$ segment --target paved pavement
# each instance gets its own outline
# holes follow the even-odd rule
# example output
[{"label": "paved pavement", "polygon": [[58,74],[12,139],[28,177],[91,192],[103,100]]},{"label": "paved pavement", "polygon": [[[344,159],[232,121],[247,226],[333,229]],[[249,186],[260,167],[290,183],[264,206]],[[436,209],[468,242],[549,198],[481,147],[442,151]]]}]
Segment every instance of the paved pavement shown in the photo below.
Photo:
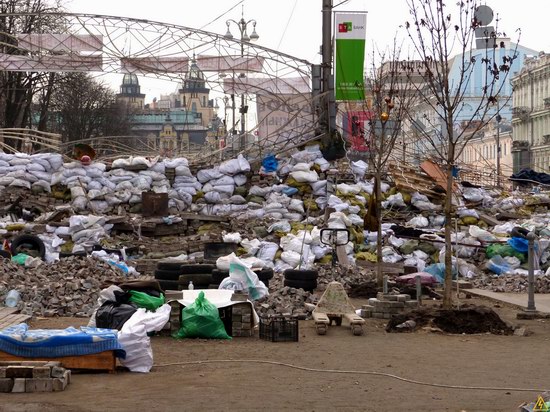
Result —
[{"label": "paved pavement", "polygon": [[[494,292],[475,288],[473,289],[462,289],[463,292],[475,295],[489,298],[489,299],[503,302],[517,306],[521,308],[527,308],[527,304],[528,298],[527,293],[508,293]],[[543,313],[550,313],[550,294],[535,294],[535,302],[536,310]]]}]

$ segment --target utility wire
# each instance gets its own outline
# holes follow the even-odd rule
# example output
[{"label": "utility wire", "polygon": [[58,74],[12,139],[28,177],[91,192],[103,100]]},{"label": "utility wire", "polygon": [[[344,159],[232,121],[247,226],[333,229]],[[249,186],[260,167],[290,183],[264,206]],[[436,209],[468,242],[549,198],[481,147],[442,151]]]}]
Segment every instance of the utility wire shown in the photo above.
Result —
[{"label": "utility wire", "polygon": [[382,372],[368,371],[345,370],[327,369],[311,368],[275,361],[248,359],[222,359],[218,360],[187,361],[152,365],[155,367],[161,367],[210,364],[217,363],[253,363],[266,364],[290,368],[308,372],[344,374],[353,374],[379,376],[386,377],[412,384],[450,389],[469,390],[513,391],[528,392],[536,392],[540,393],[548,391],[548,388],[526,388],[504,387],[473,386],[457,385],[452,385],[426,382],[402,377],[396,375]]},{"label": "utility wire", "polygon": [[230,12],[234,9],[239,5],[245,1],[243,0],[241,0],[229,9],[211,21],[200,27],[200,31],[201,30],[205,28],[218,20]]},{"label": "utility wire", "polygon": [[279,49],[284,38],[286,34],[286,32],[293,17],[295,9],[297,5],[297,0],[295,0],[294,5],[292,9],[289,17],[287,21],[284,29],[278,44],[277,46],[277,50]]}]

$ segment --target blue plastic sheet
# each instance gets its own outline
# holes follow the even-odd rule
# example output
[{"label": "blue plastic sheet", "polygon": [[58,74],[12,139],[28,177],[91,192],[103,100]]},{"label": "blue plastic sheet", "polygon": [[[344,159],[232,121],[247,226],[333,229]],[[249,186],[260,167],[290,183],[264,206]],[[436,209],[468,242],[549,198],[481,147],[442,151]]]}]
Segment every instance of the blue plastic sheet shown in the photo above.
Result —
[{"label": "blue plastic sheet", "polygon": [[507,241],[508,245],[509,245],[515,250],[518,252],[523,253],[527,253],[528,251],[528,240],[523,238],[515,237],[513,237]]},{"label": "blue plastic sheet", "polygon": [[265,172],[267,173],[276,171],[278,167],[278,162],[275,157],[275,155],[271,154],[264,158],[262,162],[262,166],[263,166]]}]

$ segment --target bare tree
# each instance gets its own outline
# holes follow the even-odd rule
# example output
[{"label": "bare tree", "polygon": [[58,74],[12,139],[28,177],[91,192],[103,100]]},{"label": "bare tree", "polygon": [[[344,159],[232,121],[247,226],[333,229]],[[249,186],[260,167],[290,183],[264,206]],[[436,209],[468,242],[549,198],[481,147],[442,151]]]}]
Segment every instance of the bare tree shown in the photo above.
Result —
[{"label": "bare tree", "polygon": [[372,53],[370,72],[365,81],[367,91],[371,96],[370,101],[366,109],[369,118],[367,130],[359,132],[365,136],[367,148],[367,157],[370,169],[374,174],[374,183],[373,196],[369,204],[369,209],[365,219],[365,225],[368,230],[377,230],[377,280],[380,285],[383,277],[382,268],[382,248],[383,244],[382,233],[382,195],[381,184],[388,162],[392,158],[393,150],[400,135],[403,120],[407,118],[410,109],[415,100],[416,92],[409,81],[409,77],[412,67],[400,61],[401,51],[394,40],[393,48],[380,53],[376,56]]},{"label": "bare tree", "polygon": [[[54,31],[60,27],[59,21],[54,16],[42,16],[41,13],[59,11],[61,7],[61,0],[30,0],[26,1],[10,0],[0,1],[0,53],[9,54],[24,55],[28,52],[18,47],[17,34],[43,33]],[[48,73],[0,71],[0,127],[25,127],[30,125],[31,113],[31,108],[35,94],[41,86],[48,83],[43,80],[48,77]]]},{"label": "bare tree", "polygon": [[65,142],[84,140],[98,136],[129,135],[129,127],[128,113],[124,105],[117,105],[115,101],[115,94],[108,86],[94,79],[90,75],[82,73],[70,73],[59,77],[51,98],[52,112],[57,117],[57,131],[61,133]]},{"label": "bare tree", "polygon": [[[443,0],[407,0],[412,20],[404,24],[415,51],[422,64],[422,69],[414,74],[423,78],[421,96],[422,104],[431,109],[434,117],[426,116],[422,119],[428,126],[424,138],[431,146],[432,150],[442,163],[446,178],[446,190],[444,207],[445,221],[445,289],[443,305],[446,309],[452,307],[452,249],[451,240],[453,209],[453,170],[460,155],[469,141],[477,132],[497,115],[496,106],[512,64],[517,55],[517,45],[506,54],[507,49],[496,28],[495,31],[483,28],[476,12],[481,4],[476,0],[463,0],[456,3],[455,9],[449,8]],[[485,44],[482,48],[475,49],[476,31],[486,31]],[[471,107],[468,112],[464,109],[466,100]],[[451,67],[458,71],[451,74]],[[474,87],[474,99],[470,99]],[[463,127],[457,128],[458,123]]]}]

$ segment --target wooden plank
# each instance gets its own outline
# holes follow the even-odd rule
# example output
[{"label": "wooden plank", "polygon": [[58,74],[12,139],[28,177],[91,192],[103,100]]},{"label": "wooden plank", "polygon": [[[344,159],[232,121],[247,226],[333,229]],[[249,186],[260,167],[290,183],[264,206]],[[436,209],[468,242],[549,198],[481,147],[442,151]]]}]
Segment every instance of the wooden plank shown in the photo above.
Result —
[{"label": "wooden plank", "polygon": [[18,312],[18,310],[17,308],[3,307],[1,308],[0,309],[0,318],[13,313]]},{"label": "wooden plank", "polygon": [[21,323],[31,318],[31,316],[20,314],[11,314],[7,316],[0,319],[0,330],[7,328],[7,327]]},{"label": "wooden plank", "polygon": [[490,225],[495,226],[499,225],[501,222],[495,218],[484,213],[479,213],[478,211],[478,214],[481,220]]},{"label": "wooden plank", "polygon": [[[447,174],[442,170],[440,166],[433,162],[429,160],[424,160],[420,165],[421,169],[436,182],[440,186],[446,191],[447,185]],[[457,190],[457,184],[453,181],[452,187],[453,191]]]},{"label": "wooden plank", "polygon": [[114,351],[106,351],[95,354],[50,358],[39,357],[35,358],[30,358],[20,357],[4,352],[0,351],[0,361],[26,361],[30,360],[35,361],[56,361],[61,363],[63,367],[69,369],[92,370],[98,370],[109,371],[110,373],[114,373],[116,368],[116,359]]},{"label": "wooden plank", "polygon": [[343,266],[350,266],[350,264],[344,246],[337,246],[336,248],[336,252],[338,260],[338,263]]}]

